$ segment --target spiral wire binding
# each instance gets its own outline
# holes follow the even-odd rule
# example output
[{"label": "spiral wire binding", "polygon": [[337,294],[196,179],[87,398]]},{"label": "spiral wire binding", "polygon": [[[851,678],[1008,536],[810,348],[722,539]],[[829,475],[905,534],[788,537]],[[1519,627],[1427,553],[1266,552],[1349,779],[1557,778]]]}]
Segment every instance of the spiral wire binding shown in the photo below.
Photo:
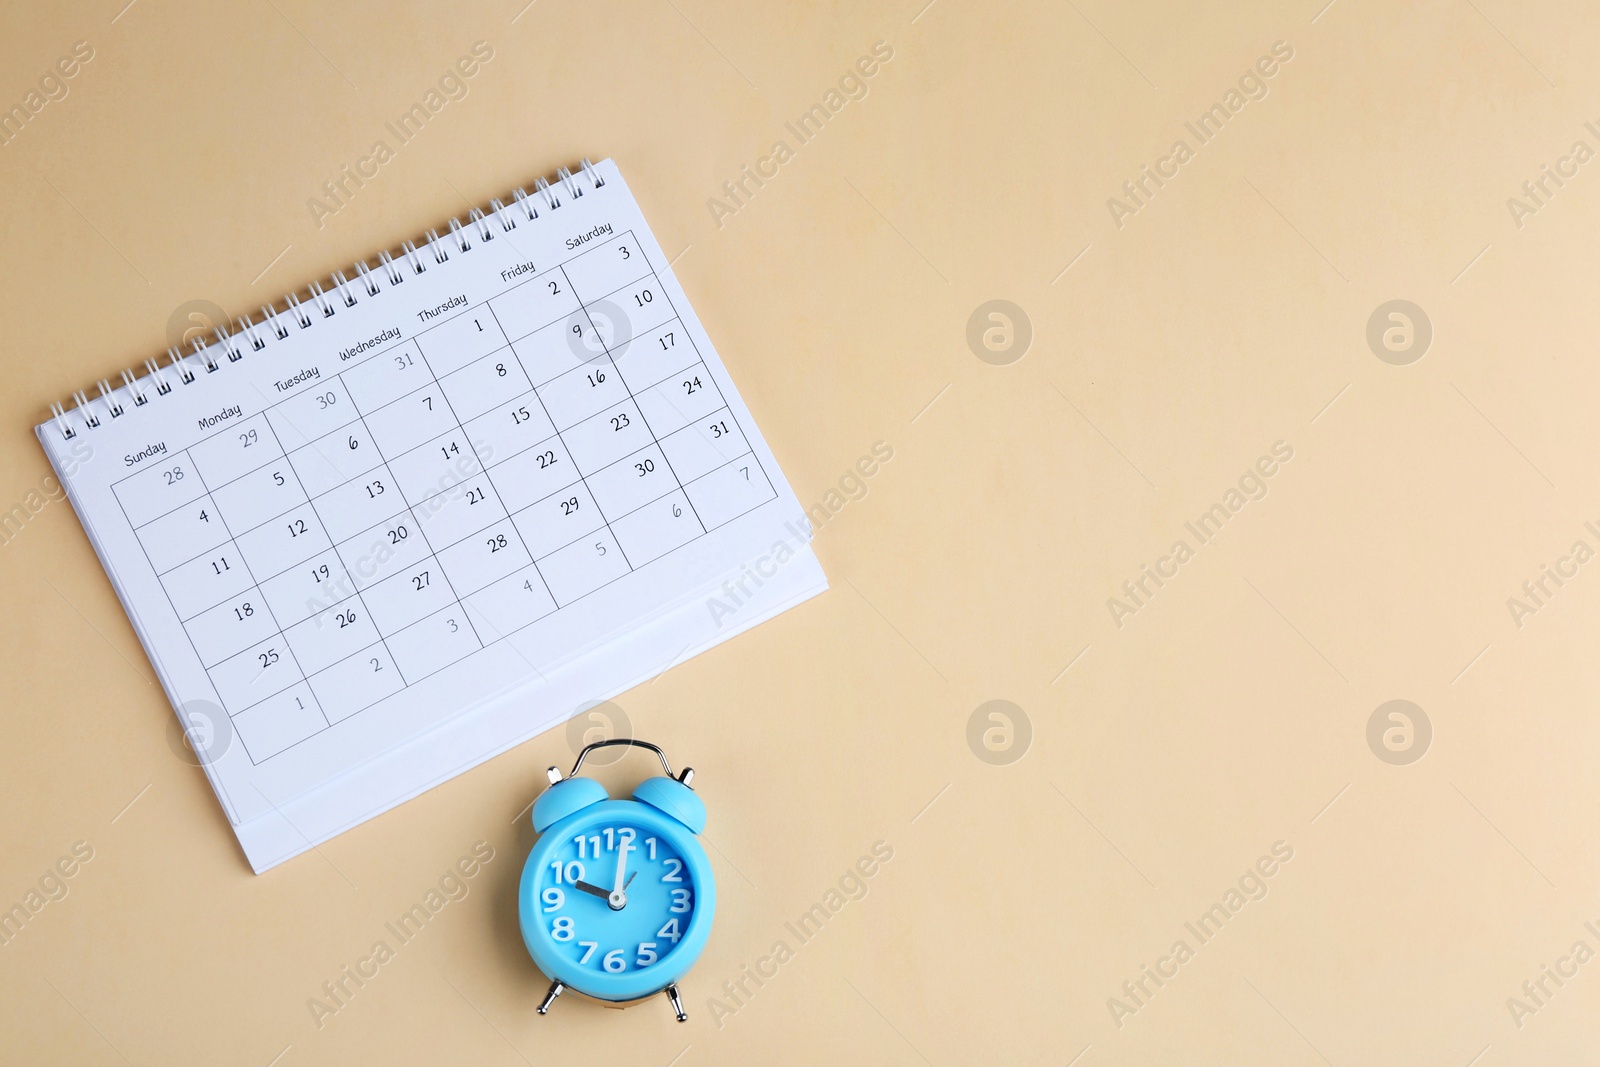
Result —
[{"label": "spiral wire binding", "polygon": [[280,342],[290,337],[285,315],[303,330],[337,313],[336,302],[348,308],[357,305],[356,288],[363,289],[368,297],[379,297],[383,277],[392,289],[404,283],[407,266],[414,275],[426,273],[425,253],[437,264],[448,263],[453,249],[465,254],[473,248],[472,237],[485,244],[495,240],[494,223],[507,234],[517,227],[519,214],[525,222],[539,218],[540,210],[556,211],[565,200],[574,200],[586,194],[577,178],[585,177],[593,190],[606,184],[587,157],[580,162],[578,176],[566,167],[558,168],[555,185],[543,177],[535,178],[532,196],[521,186],[512,191],[510,204],[491,198],[489,211],[471,207],[466,227],[456,218],[449,219],[446,236],[430,227],[421,251],[414,240],[403,240],[398,257],[387,249],[377,252],[379,270],[374,271],[364,259],[354,263],[355,282],[343,271],[333,271],[326,291],[320,279],[309,283],[302,296],[287,292],[281,312],[275,303],[261,306],[258,320],[243,315],[235,320],[236,334],[220,323],[213,330],[215,341],[191,338],[192,353],[186,355],[176,346],[167,349],[168,366],[147,358],[142,376],[132,368],[121,371],[121,385],[113,385],[109,378],[96,382],[97,395],[91,398],[84,389],[74,392],[70,409],[61,400],[51,404],[51,415],[64,440],[75,439],[80,428],[97,429],[105,419],[120,418],[130,407],[143,407],[153,395],[162,396],[197,379],[195,358],[207,374],[217,371],[222,355],[230,364],[244,359],[246,348],[257,353],[268,347],[259,326]]}]

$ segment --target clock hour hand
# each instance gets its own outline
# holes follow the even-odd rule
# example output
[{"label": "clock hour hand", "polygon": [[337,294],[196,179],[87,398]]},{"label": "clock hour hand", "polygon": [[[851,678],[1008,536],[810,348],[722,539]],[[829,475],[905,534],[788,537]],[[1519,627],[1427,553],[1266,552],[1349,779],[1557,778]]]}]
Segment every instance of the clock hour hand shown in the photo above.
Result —
[{"label": "clock hour hand", "polygon": [[573,882],[574,888],[602,899],[609,899],[610,895],[610,891],[581,880]]}]

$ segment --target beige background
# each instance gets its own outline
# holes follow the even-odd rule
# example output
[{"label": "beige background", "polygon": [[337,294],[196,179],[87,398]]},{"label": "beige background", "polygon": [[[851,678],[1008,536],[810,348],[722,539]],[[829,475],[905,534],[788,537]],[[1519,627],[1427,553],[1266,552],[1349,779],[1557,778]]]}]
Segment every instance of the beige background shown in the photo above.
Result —
[{"label": "beige background", "polygon": [[[1587,564],[1518,628],[1506,602],[1600,523],[1594,322],[1600,181],[1591,162],[1517,224],[1506,202],[1600,121],[1600,17],[1585,5],[1507,0],[1172,3],[765,5],[702,1],[381,6],[101,0],[0,15],[0,102],[9,108],[82,39],[95,56],[0,154],[0,351],[5,352],[0,497],[6,508],[49,486],[32,428],[52,401],[165,349],[172,313],[199,299],[239,314],[585,155],[619,162],[802,502],[820,502],[880,440],[895,454],[817,534],[832,592],[619,698],[636,731],[700,770],[721,897],[714,939],[684,987],[691,1022],[677,1026],[662,1001],[615,1014],[568,997],[544,1020],[532,1010],[545,985],[516,935],[514,886],[533,833],[517,816],[570,745],[556,730],[260,878],[250,874],[204,778],[169,749],[170,710],[73,513],[50,502],[0,548],[7,714],[0,742],[0,905],[18,903],[79,840],[94,856],[0,953],[0,1060],[13,1064],[616,1063],[1541,1064],[1589,1062],[1597,1045],[1600,962],[1529,1000],[1522,988],[1597,927],[1600,565]],[[480,39],[495,56],[419,136],[319,230],[306,204]],[[480,840],[496,857],[433,923],[319,1029],[307,1003]],[[1294,449],[1267,487],[1120,628],[1105,602],[1156,560],[1278,440]],[[1435,333],[1424,359],[1393,367],[1367,348],[1367,318],[1396,297],[1421,305]],[[1367,746],[1368,717],[1391,698],[1419,704],[1434,730],[1422,760],[1391,766]],[[1034,340],[1009,366],[979,361],[965,340],[973,310],[998,297],[1025,310]],[[991,766],[966,741],[973,709],[1000,698],[1023,709],[1033,736],[1020,761]],[[880,839],[895,857],[807,944],[784,931]],[[894,58],[804,147],[786,129],[881,39]],[[1209,145],[1184,130],[1280,40],[1294,54]],[[1294,854],[1208,944],[1186,930],[1278,842]],[[1105,202],[1182,137],[1196,155],[1119,229]],[[781,138],[795,157],[719,228],[706,201]],[[1194,955],[1118,1027],[1107,1001],[1183,939]],[[707,1003],[782,938],[795,955],[731,1016]],[[619,787],[649,771],[629,760],[605,773]]]}]

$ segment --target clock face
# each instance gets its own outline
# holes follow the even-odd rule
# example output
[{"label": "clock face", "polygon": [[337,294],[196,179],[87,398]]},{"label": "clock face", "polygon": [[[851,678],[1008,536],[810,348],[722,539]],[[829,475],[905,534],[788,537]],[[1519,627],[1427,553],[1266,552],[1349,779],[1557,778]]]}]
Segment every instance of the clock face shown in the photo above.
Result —
[{"label": "clock face", "polygon": [[588,821],[568,829],[546,854],[535,883],[536,918],[567,974],[623,975],[637,973],[665,963],[686,935],[696,904],[696,889],[686,860],[664,834],[622,817]]}]

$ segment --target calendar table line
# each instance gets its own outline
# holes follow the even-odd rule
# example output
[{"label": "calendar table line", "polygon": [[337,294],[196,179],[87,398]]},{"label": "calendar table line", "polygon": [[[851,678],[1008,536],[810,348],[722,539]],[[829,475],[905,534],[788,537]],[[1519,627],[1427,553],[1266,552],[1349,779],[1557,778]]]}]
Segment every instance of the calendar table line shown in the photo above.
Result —
[{"label": "calendar table line", "polygon": [[[431,439],[397,453],[387,459],[380,455],[348,478],[334,483],[328,488],[314,494],[302,486],[302,497],[282,510],[238,531],[242,535],[281,517],[294,509],[306,500],[315,500],[348,486],[366,476],[387,462],[403,459],[431,446],[435,446],[443,439],[450,436],[453,431],[447,431]],[[303,479],[300,469],[296,464],[296,454],[315,447],[318,442],[299,449],[283,451],[267,456],[253,467],[228,482],[214,485],[206,481],[206,494],[216,499],[222,491],[251,477],[272,466],[274,460],[283,459]],[[553,433],[524,446],[519,451],[507,456],[492,458],[489,462],[481,464],[482,470],[490,470],[524,450],[547,444],[554,440],[562,440],[562,431],[558,429]],[[195,500],[186,500],[138,525],[134,529],[142,530],[193,503]],[[570,431],[586,423],[598,421],[612,409],[608,408],[570,424],[565,428]],[[682,408],[671,401],[666,401],[684,422],[693,421]],[[364,421],[364,416],[359,415],[332,433],[338,434],[355,424]],[[425,495],[434,495],[451,490],[452,485],[441,485]],[[708,387],[716,392],[718,399],[722,400],[719,390],[713,381]],[[456,427],[464,431],[478,419]],[[673,430],[665,436],[671,436],[688,427],[684,426]],[[678,372],[683,374],[702,364],[697,361],[691,368]],[[520,394],[507,403],[513,403],[528,394]],[[715,410],[721,411],[727,407],[724,403]],[[426,392],[425,385],[414,392]],[[637,408],[637,399],[630,397]],[[318,452],[325,457],[330,453]],[[269,432],[276,433],[269,425]],[[468,432],[469,438],[474,435]],[[595,467],[596,471],[603,468]],[[465,471],[462,476],[468,476]]]},{"label": "calendar table line", "polygon": [[[415,516],[415,509],[418,505],[409,501],[400,480],[394,476],[391,462],[386,458],[383,466],[395,482],[396,492],[400,494],[402,501],[406,503],[418,526],[418,532],[428,546],[430,557],[436,560],[439,558],[439,551],[433,544],[422,521]],[[464,615],[466,613],[461,596],[457,590],[448,572],[441,563],[440,568],[445,580],[447,588],[458,606],[462,606]],[[472,626],[474,639],[480,648],[485,645],[468,615],[468,625]],[[367,419],[363,413],[362,418],[363,426],[367,428],[370,435],[370,427],[367,427]],[[352,406],[357,408],[359,413],[359,407],[352,396]],[[342,554],[340,562],[343,566]]]},{"label": "calendar table line", "polygon": [[[567,493],[582,481],[573,481],[516,510],[506,510],[501,518],[491,520],[479,529],[466,534],[454,541],[441,544],[428,558],[434,558],[440,553],[463,544],[502,521],[515,519],[550,501]],[[338,550],[361,538],[357,536],[331,543],[330,548],[315,551],[290,563],[278,571],[267,574],[256,583],[256,587],[263,586],[321,556]],[[619,521],[634,514],[679,489],[668,488],[639,504],[616,515],[612,521]],[[387,515],[368,529],[377,529],[414,513],[420,505],[402,505],[399,509]],[[187,623],[236,598],[238,594],[231,594],[207,604],[189,615],[180,617],[180,621]],[[580,532],[545,552],[535,555],[530,551],[531,562],[538,562],[583,537],[586,533]],[[213,546],[186,561],[161,573],[168,574],[196,560],[214,553],[219,546]],[[621,466],[643,453],[653,451],[657,446],[647,445],[610,465]],[[318,611],[330,608],[359,593],[364,586],[356,585],[343,597],[328,603]],[[275,522],[307,505],[302,502],[269,522]],[[340,555],[345,574],[356,574],[360,567],[351,567]],[[374,549],[381,547],[381,539],[371,539]],[[696,478],[684,484],[685,488],[700,479]],[[735,459],[750,454],[747,450]],[[389,576],[382,581],[391,581],[395,576]],[[483,473],[490,473],[491,467]]]},{"label": "calendar table line", "polygon": [[[323,730],[407,688],[668,556],[776,495],[695,340],[630,229],[319,380],[318,386],[274,402],[176,452],[166,484],[190,471],[193,489],[140,503],[140,523],[126,516],[143,546],[214,512],[223,540],[190,554],[175,546],[147,559],[229,715],[249,718],[249,733],[278,740],[245,748],[254,763],[288,749],[269,717],[314,715]],[[238,580],[196,587],[194,571],[211,558],[243,568]],[[635,261],[621,270],[600,258],[619,254]],[[148,469],[117,480],[112,488],[156,474]],[[392,682],[356,679],[367,666]],[[604,295],[583,299],[597,278]]]},{"label": "calendar table line", "polygon": [[[262,672],[282,662],[281,655],[272,650],[262,656]],[[298,661],[292,648],[288,648],[289,663],[293,665],[294,672],[299,674],[301,680],[304,680],[305,674]],[[247,561],[241,557],[241,565],[245,568],[246,574],[249,578],[252,588],[259,588],[259,583],[257,583]],[[270,605],[262,604],[277,631],[281,635],[283,629],[272,612]],[[195,472],[196,478],[200,480],[202,487],[209,497],[209,490],[206,486],[204,476],[197,466]],[[232,533],[228,528],[226,518],[219,511],[218,518],[228,533],[232,541]],[[195,647],[196,656],[200,659],[199,649]],[[191,647],[194,647],[192,634],[190,633]],[[188,628],[184,627],[186,634],[188,634]],[[323,716],[325,725],[327,725],[325,716]],[[210,675],[210,670],[207,670],[206,674]],[[219,690],[217,696],[222,697]],[[215,688],[215,682],[213,678],[213,685]]]},{"label": "calendar table line", "polygon": [[[291,458],[289,465],[291,469],[295,474],[297,483],[300,487],[302,495],[306,497],[308,506],[312,509],[313,514],[317,516],[319,524],[322,527],[324,539],[331,542],[332,540],[328,533],[326,522],[316,507],[316,501],[306,491],[298,471],[294,471],[294,466]],[[386,654],[395,665],[395,670],[400,676],[402,683],[406,683],[405,673],[399,666],[398,661],[394,658],[392,650],[388,648],[386,641],[384,644]],[[358,588],[355,594],[357,602],[361,604],[363,610],[367,615],[370,620],[372,616],[371,610],[364,598],[361,597],[360,591]],[[340,552],[338,544],[333,544],[333,551],[336,557],[339,561],[342,568],[346,568],[347,565],[342,552]],[[270,609],[270,604],[264,594],[262,598],[264,603],[268,603]],[[255,588],[260,591],[261,585],[258,581]],[[281,451],[282,449],[282,443],[279,439],[278,444]],[[264,420],[270,428],[270,420]],[[277,431],[273,429],[275,440]],[[287,633],[284,634],[287,643]],[[285,632],[280,628],[280,633]],[[307,677],[309,682],[309,674]]]},{"label": "calendar table line", "polygon": [[[299,464],[309,457],[316,457],[329,462],[341,452],[339,447],[328,443],[334,436],[347,435],[348,429],[357,424],[365,425],[369,415],[358,410],[345,421],[340,423],[307,444],[292,448],[284,448],[280,445],[278,452],[263,456],[255,465],[224,481],[205,479],[208,490],[213,496],[232,487],[272,465],[274,460],[283,460],[296,467],[296,472],[300,472]],[[345,485],[375,468],[387,458],[391,460],[403,458],[437,441],[437,437],[392,453],[385,453],[374,459],[361,470],[317,493],[307,492],[307,498],[312,499]],[[524,399],[531,393],[544,400],[536,388],[516,394],[503,402],[496,408],[462,422],[458,421],[458,428],[477,438],[482,430],[482,422],[499,410]],[[637,391],[627,382],[625,373],[618,372],[627,394],[636,404],[640,392],[653,392],[675,373],[684,374],[696,366],[702,366],[703,362],[696,358],[689,368],[681,368],[675,372],[668,372]],[[563,434],[599,417],[602,412],[586,415],[572,421],[558,421],[546,413],[553,430],[552,438]],[[135,525],[135,529],[143,529],[191,502],[187,500],[172,506],[169,510],[155,514]],[[440,384],[435,380],[419,386],[398,400],[392,402],[388,407],[425,392],[431,387]],[[275,409],[269,409],[245,422],[264,417],[269,430],[276,436],[277,430],[270,417],[275,413]],[[201,440],[185,452],[226,434],[235,432],[235,427]],[[663,395],[662,400],[684,417],[680,406]],[[721,400],[720,392],[713,381],[709,387],[714,389]],[[136,474],[120,480],[118,484],[140,476]],[[192,464],[198,473],[201,465]],[[549,437],[540,440],[549,441]]]},{"label": "calendar table line", "polygon": [[[576,286],[572,286],[571,280],[564,267],[558,267],[580,301],[580,306],[584,316],[605,350],[606,359],[618,376],[628,394],[629,401],[633,403],[635,410],[638,410],[638,403],[631,387],[618,368],[609,343],[603,335],[596,327],[590,309],[590,302],[583,302]],[[650,424],[650,419],[641,412],[640,417],[658,452],[660,452],[660,440],[654,429]],[[683,483],[670,460],[666,458],[665,453],[661,453],[665,464],[680,492],[684,490]],[[685,500],[688,501],[696,523],[700,528],[702,534],[706,532],[705,525],[693,507],[693,502],[685,495]],[[654,279],[656,274],[651,270],[648,276]],[[649,296],[650,290],[645,290],[645,295]],[[609,299],[602,296],[601,300]],[[641,255],[641,259],[647,258]]]},{"label": "calendar table line", "polygon": [[[406,504],[402,502],[401,506],[390,512],[382,514],[378,522],[368,530],[375,529],[395,519],[406,515],[408,511],[413,512],[418,508],[423,507],[429,502],[453,491],[458,491],[461,483],[435,492],[413,504]],[[568,482],[559,487],[525,507],[518,509],[505,509],[505,514],[513,517],[523,513],[539,503],[570,488],[575,482]],[[302,564],[306,559],[316,555],[315,551],[290,563],[280,570],[269,572],[255,584],[264,584]],[[319,497],[297,502],[280,514],[252,529],[258,529],[273,522],[280,521],[282,517],[308,505],[315,509]],[[348,570],[348,562],[343,559],[345,548],[357,538],[353,536],[335,541],[330,535],[327,539],[331,548],[339,549],[341,564]],[[611,464],[606,468],[597,468],[594,473],[600,473],[611,467],[621,466],[640,453],[661,447],[658,445],[647,445],[629,454]],[[225,602],[230,598],[225,596],[213,603],[209,603],[204,605],[192,614],[180,616],[185,622],[221,603]],[[450,547],[472,536],[477,531],[471,531],[454,541],[445,542],[434,546],[437,552]],[[496,468],[501,465],[497,463],[482,469],[481,474],[486,475],[492,485]],[[688,433],[691,429],[705,437],[704,428],[698,425],[691,425],[676,433]],[[215,550],[216,546],[212,546],[190,558],[190,562]],[[529,447],[536,448],[551,441],[557,440],[557,436],[554,435]],[[530,557],[536,560],[544,558],[548,553],[535,555],[530,549],[529,553]],[[613,517],[618,518],[631,514],[631,510],[616,513]],[[350,480],[350,482],[356,481],[370,473],[370,471]],[[724,407],[714,412],[713,416],[728,410]],[[680,486],[690,484],[697,479],[690,479],[689,483],[680,481]],[[173,567],[159,573],[165,574],[169,573],[177,567]],[[492,525],[495,520],[491,519],[484,526]],[[658,499],[660,494],[658,495],[649,499]],[[252,531],[241,531],[246,534]],[[476,473],[470,477],[477,477]],[[177,566],[185,565],[181,563]],[[404,494],[401,494],[403,500]]]},{"label": "calendar table line", "polygon": [[[491,647],[515,636],[522,631],[541,622],[549,614],[547,611],[546,615],[542,615],[514,628],[503,631],[496,631],[496,635],[489,641],[483,644],[478,651]],[[627,576],[627,574],[623,574],[611,579],[578,596],[564,602],[558,602],[553,610],[561,610],[599,593]],[[378,646],[380,642],[373,643],[335,663],[303,677],[308,681],[320,675],[326,674],[349,660],[359,658]],[[408,680],[407,685],[415,685],[449,668],[459,661],[451,661],[436,668],[427,674]],[[278,694],[274,693],[253,704],[241,708],[237,711],[229,712],[230,716],[237,716],[260,705]],[[384,698],[380,697],[369,704],[348,716],[342,717],[340,721],[366,710]],[[679,551],[688,544],[673,549],[668,553]],[[470,599],[475,593],[465,594],[465,599]],[[745,457],[739,457],[729,463],[735,463]],[[463,601],[462,606],[466,607],[470,606]],[[664,556],[650,562],[657,562]],[[483,592],[482,588],[474,592]]]},{"label": "calendar table line", "polygon": [[[399,633],[423,625],[428,619],[423,619],[400,630],[382,637],[379,641],[373,642],[326,666],[313,671],[302,671],[301,677],[308,681],[333,669],[350,660],[359,658],[365,655],[373,648],[382,645],[387,649],[387,640]],[[479,588],[474,589],[470,592],[462,593],[459,599],[433,613],[435,615],[448,611],[450,606],[458,606],[470,615],[473,610],[473,606],[470,602],[477,594],[505,579],[496,579]],[[569,600],[555,602],[553,610],[558,610],[569,606],[598,592],[624,577],[626,575],[619,575],[592,589]],[[544,616],[542,615],[538,618],[532,619],[520,627],[505,631],[495,631],[499,635],[486,642],[481,642],[480,647],[486,647],[513,635],[517,632],[540,621]],[[268,700],[277,695],[276,692],[265,696],[253,703],[239,707],[236,711],[231,711],[230,714],[241,714],[245,711],[258,705],[264,701]],[[748,457],[754,459],[753,453],[746,453],[729,461],[726,467],[731,467]],[[289,642],[285,631],[280,630],[272,637],[283,637],[288,644],[290,653],[293,654],[293,644]],[[410,685],[422,680],[427,674],[406,679],[406,684]],[[532,564],[506,577],[513,578],[525,572],[535,565]],[[713,472],[704,477],[712,477],[717,472]],[[397,659],[395,668],[399,670]],[[437,669],[445,669],[446,664]],[[258,642],[253,648],[264,642]],[[243,652],[248,652],[252,649],[248,648]],[[391,651],[390,658],[394,659]],[[670,551],[677,551],[676,547]],[[577,540],[581,540],[581,534]],[[242,652],[235,655],[243,655]],[[656,562],[655,559],[649,562]],[[270,641],[271,637],[265,640]]]},{"label": "calendar table line", "polygon": [[[531,391],[538,402],[547,422],[556,430],[555,437],[561,444],[564,451],[572,461],[586,493],[592,501],[594,497],[587,480],[577,459],[572,457],[572,451],[561,431],[556,420],[550,413],[549,406],[544,396],[536,388]],[[485,302],[488,313],[495,323],[496,328],[504,337],[505,331],[498,314],[490,302]],[[604,510],[597,502],[595,505],[599,512],[614,543],[616,542],[615,533],[606,519]],[[634,570],[632,563],[628,559],[626,552],[618,542],[617,546],[625,564],[630,572]],[[548,577],[544,575],[543,569],[539,569],[540,577],[554,600],[554,591],[550,590]],[[604,417],[605,412],[603,411],[590,418]],[[520,365],[522,361],[519,354],[518,359]],[[582,421],[572,428],[582,425]],[[523,550],[527,551],[525,543]],[[537,569],[537,560],[535,564]]]},{"label": "calendar table line", "polygon": [[[496,502],[502,513],[506,515],[506,521],[511,524],[511,529],[515,531],[524,555],[530,559],[530,566],[539,577],[545,592],[553,604],[557,601],[542,570],[539,569],[533,552],[529,549],[522,531],[517,527],[509,510],[505,507],[503,494],[488,471],[488,466],[479,459],[479,465],[483,470],[483,475],[486,482],[495,493]],[[470,437],[449,396],[448,390],[444,390],[441,382],[441,391],[445,404],[462,435],[468,438],[470,447],[472,444]],[[427,354],[419,344],[418,350],[435,381],[439,382],[439,378],[428,359]],[[481,536],[483,530],[494,528],[494,522],[476,532],[466,535],[466,537]],[[492,307],[487,300],[480,305],[487,310],[492,319],[494,315]],[[494,535],[490,541],[491,553],[496,551],[495,546],[496,539],[504,535]],[[559,438],[559,431],[553,419],[549,419],[548,411],[546,411],[546,417]],[[498,352],[499,348],[492,348],[483,359],[490,359]],[[528,390],[538,397],[537,389]],[[496,321],[496,329],[501,330],[497,319]],[[481,324],[477,324],[481,333],[483,329]],[[523,367],[524,378],[527,379],[526,371]],[[476,622],[474,625],[474,633],[477,634]],[[519,368],[522,362],[518,357]],[[460,371],[464,371],[468,368],[462,367]],[[481,644],[482,639],[480,634],[479,639]],[[525,394],[518,394],[519,397]],[[477,454],[474,447],[474,454]],[[471,621],[469,612],[469,622]]]},{"label": "calendar table line", "polygon": [[[617,243],[625,237],[632,237],[634,231],[630,229],[621,232],[615,238],[600,245],[586,249],[578,255],[553,265],[532,278],[512,285],[493,296],[443,320],[435,322],[408,338],[369,353],[360,360],[347,366],[330,376],[330,381],[340,379],[370,364],[388,357],[395,351],[417,341],[428,334],[446,325],[451,321],[462,318],[477,309],[490,306],[492,301],[503,300],[518,289],[553,273],[562,272],[565,278],[565,269],[575,261],[600,251]],[[499,348],[510,347],[540,331],[574,316],[581,308],[564,313],[546,321],[540,326],[507,341]],[[640,275],[588,303],[592,304],[607,300],[638,282],[645,275]],[[231,431],[231,427],[208,435],[192,443],[188,448],[193,448]],[[259,414],[280,409],[286,401],[279,401],[266,407]],[[646,274],[656,276],[653,267],[649,266],[647,258],[641,251],[640,258],[646,262]],[[137,472],[111,483],[117,485],[138,476]],[[554,378],[534,384],[535,388],[549,383]],[[673,318],[678,318],[674,307]],[[333,426],[329,432],[339,429]]]}]

